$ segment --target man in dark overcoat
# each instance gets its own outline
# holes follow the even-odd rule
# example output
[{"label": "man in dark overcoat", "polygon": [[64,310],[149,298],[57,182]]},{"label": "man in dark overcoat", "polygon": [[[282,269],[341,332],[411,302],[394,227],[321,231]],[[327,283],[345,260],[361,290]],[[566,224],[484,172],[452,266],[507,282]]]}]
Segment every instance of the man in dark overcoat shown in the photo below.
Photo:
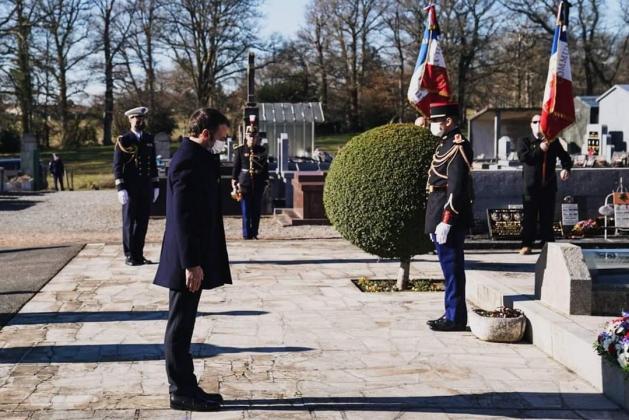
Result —
[{"label": "man in dark overcoat", "polygon": [[166,200],[167,204],[166,225],[159,264],[154,283],[169,289],[169,313],[165,336],[165,352],[166,370],[170,387],[170,405],[174,410],[213,411],[219,409],[222,399],[219,394],[208,394],[198,386],[190,350],[197,311],[202,290],[215,288],[231,282],[231,278],[221,208],[220,173],[220,152],[229,128],[228,119],[216,109],[204,108],[194,112],[189,121],[189,137],[185,137],[170,163],[168,176]]}]

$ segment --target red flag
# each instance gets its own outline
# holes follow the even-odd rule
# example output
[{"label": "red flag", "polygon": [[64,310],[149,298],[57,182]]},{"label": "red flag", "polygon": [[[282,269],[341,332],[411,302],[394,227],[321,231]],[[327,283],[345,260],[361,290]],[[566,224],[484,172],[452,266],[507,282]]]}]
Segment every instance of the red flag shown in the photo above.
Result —
[{"label": "red flag", "polygon": [[450,95],[450,91],[445,60],[439,44],[440,32],[436,16],[435,5],[431,3],[426,9],[428,11],[427,22],[418,58],[410,84],[407,96],[411,104],[427,118],[430,114],[430,104],[433,102],[447,102]]},{"label": "red flag", "polygon": [[569,53],[567,31],[570,4],[566,1],[561,1],[558,12],[557,21],[551,52],[548,75],[542,107],[540,128],[544,138],[553,142],[561,131],[575,122],[575,116],[574,101],[572,93],[572,83],[570,57]]}]

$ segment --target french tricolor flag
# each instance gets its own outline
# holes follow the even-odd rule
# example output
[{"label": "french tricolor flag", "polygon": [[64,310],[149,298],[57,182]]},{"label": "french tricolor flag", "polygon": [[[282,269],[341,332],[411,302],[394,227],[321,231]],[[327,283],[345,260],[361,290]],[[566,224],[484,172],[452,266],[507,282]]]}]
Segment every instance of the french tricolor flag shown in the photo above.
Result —
[{"label": "french tricolor flag", "polygon": [[572,80],[567,31],[570,3],[566,1],[561,1],[558,12],[557,21],[551,52],[548,75],[542,107],[540,129],[545,139],[553,142],[561,131],[575,122],[575,114],[574,101],[572,93]]},{"label": "french tricolor flag", "polygon": [[427,118],[430,114],[430,102],[447,102],[450,95],[450,91],[445,60],[439,44],[440,32],[436,15],[435,5],[431,3],[424,9],[428,11],[427,24],[424,34],[418,58],[410,84],[407,96],[411,104],[422,114]]}]

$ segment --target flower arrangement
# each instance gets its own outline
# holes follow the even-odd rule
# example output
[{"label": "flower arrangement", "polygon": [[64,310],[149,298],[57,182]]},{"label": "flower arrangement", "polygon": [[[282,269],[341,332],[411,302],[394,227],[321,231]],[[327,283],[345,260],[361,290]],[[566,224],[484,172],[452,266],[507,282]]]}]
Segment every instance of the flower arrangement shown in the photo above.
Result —
[{"label": "flower arrangement", "polygon": [[575,225],[574,225],[570,233],[575,236],[582,236],[595,233],[598,228],[598,224],[596,219],[590,219],[586,220],[580,221]]},{"label": "flower arrangement", "polygon": [[613,363],[617,363],[628,376],[629,374],[629,313],[623,312],[622,317],[617,318],[612,320],[607,323],[604,330],[599,334],[594,346],[598,354]]}]

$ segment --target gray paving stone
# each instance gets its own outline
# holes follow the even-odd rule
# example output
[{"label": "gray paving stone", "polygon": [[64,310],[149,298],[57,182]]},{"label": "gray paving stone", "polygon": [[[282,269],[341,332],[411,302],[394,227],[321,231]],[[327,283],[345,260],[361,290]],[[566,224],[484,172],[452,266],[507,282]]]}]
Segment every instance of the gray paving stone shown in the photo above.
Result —
[{"label": "gray paving stone", "polygon": [[[229,246],[234,284],[202,295],[194,338],[195,370],[202,386],[210,392],[221,392],[228,402],[222,413],[185,413],[170,411],[161,345],[167,316],[167,291],[150,284],[157,266],[125,267],[119,245],[91,244],[44,287],[0,333],[0,415],[37,418],[224,419],[373,419],[542,417],[573,418],[599,412],[602,418],[621,418],[625,414],[577,376],[531,346],[479,342],[471,333],[439,334],[431,331],[424,323],[442,312],[443,293],[362,294],[349,280],[361,273],[380,278],[394,278],[398,270],[395,263],[374,263],[375,259],[339,240],[230,242]],[[412,264],[413,276],[439,272],[435,256],[422,257]],[[504,258],[503,254],[473,253],[471,258],[489,265]],[[158,260],[159,245],[148,245],[147,258]]]}]

